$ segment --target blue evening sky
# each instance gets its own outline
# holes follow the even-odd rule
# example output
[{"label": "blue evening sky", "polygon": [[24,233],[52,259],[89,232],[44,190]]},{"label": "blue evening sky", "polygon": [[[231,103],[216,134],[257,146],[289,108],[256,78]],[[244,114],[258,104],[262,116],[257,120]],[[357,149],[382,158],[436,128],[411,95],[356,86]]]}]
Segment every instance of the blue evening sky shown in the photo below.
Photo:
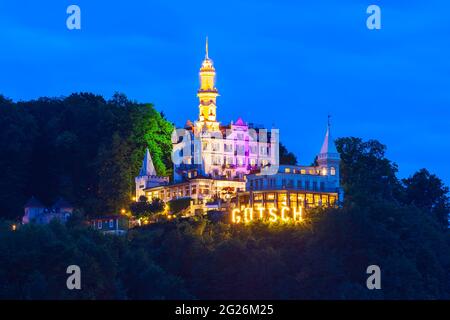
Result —
[{"label": "blue evening sky", "polygon": [[[197,114],[198,69],[203,58],[205,37],[209,36],[210,57],[214,60],[217,73],[217,86],[221,95],[218,101],[218,119],[225,123],[240,116],[246,121],[279,128],[281,141],[298,156],[300,163],[309,164],[320,149],[325,131],[328,112],[332,114],[333,137],[348,136],[377,139],[388,145],[388,157],[399,164],[401,177],[405,177],[424,166],[450,184],[450,1],[394,0],[343,0],[277,1],[273,0],[229,1],[102,1],[98,0],[46,1],[0,1],[0,93],[15,100],[23,100],[46,96],[61,96],[80,91],[88,91],[109,97],[117,90],[141,102],[152,102],[178,125],[184,125],[186,119],[196,120]],[[82,30],[70,32],[66,27],[66,7],[74,3],[81,7]],[[382,12],[382,30],[368,30],[366,26],[366,8],[371,4],[380,5]]]}]

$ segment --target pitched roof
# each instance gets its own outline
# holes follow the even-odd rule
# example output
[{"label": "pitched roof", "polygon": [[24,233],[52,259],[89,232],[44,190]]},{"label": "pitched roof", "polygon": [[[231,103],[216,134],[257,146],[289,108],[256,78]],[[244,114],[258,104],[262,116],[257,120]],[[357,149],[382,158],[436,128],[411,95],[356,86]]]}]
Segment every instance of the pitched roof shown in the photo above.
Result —
[{"label": "pitched roof", "polygon": [[52,207],[53,209],[60,208],[72,208],[73,206],[67,201],[64,198],[60,197],[54,204]]},{"label": "pitched roof", "polygon": [[236,126],[244,126],[246,125],[241,117],[240,116],[234,124]]},{"label": "pitched roof", "polygon": [[320,151],[320,154],[336,154],[338,153],[333,139],[332,139],[330,131],[330,126],[328,125],[324,141]]},{"label": "pitched roof", "polygon": [[139,176],[156,176],[157,174],[153,164],[152,159],[150,155],[149,149],[147,147],[145,154],[142,166],[140,171]]},{"label": "pitched roof", "polygon": [[37,199],[33,196],[26,202],[27,203],[23,206],[26,208],[34,207],[41,208],[45,208],[45,206]]}]

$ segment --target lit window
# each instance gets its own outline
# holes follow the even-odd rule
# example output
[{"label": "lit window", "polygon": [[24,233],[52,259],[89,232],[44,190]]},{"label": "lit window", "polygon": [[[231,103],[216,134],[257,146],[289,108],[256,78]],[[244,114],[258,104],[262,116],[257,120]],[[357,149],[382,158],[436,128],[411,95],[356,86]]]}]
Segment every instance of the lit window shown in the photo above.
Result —
[{"label": "lit window", "polygon": [[306,174],[306,170],[305,169],[301,169],[300,172],[302,174]]},{"label": "lit window", "polygon": [[330,168],[330,173],[331,175],[335,175],[336,173],[336,169],[333,167]]},{"label": "lit window", "polygon": [[328,195],[324,195],[320,196],[323,198],[321,198],[322,204],[323,206],[327,206],[328,204]]},{"label": "lit window", "polygon": [[266,197],[268,201],[269,200],[274,200],[275,199],[275,195],[272,193],[268,193]]},{"label": "lit window", "polygon": [[325,175],[323,176],[327,175],[327,170],[328,169],[324,168],[322,170],[322,175]]},{"label": "lit window", "polygon": [[279,193],[278,196],[278,202],[280,202],[286,204],[287,198],[287,194],[285,193]]},{"label": "lit window", "polygon": [[290,168],[285,168],[285,173],[290,173]]},{"label": "lit window", "polygon": [[336,201],[336,197],[335,196],[331,196],[330,194],[329,201],[330,205],[334,205]]},{"label": "lit window", "polygon": [[109,221],[109,227],[112,228],[114,223],[114,221],[115,220],[111,219]]},{"label": "lit window", "polygon": [[314,194],[314,205],[317,206],[321,205],[321,198],[319,194]]}]

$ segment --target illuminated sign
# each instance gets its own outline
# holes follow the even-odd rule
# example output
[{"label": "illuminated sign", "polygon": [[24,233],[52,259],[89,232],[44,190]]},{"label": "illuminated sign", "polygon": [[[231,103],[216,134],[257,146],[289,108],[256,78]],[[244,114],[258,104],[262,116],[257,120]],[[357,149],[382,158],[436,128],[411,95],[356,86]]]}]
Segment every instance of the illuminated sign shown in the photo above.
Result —
[{"label": "illuminated sign", "polygon": [[301,222],[303,219],[303,208],[291,208],[284,206],[280,208],[270,208],[258,207],[256,208],[248,207],[241,209],[236,208],[232,210],[231,215],[231,223],[248,223],[252,221],[259,220],[263,220],[275,223],[276,222],[282,222],[286,223]]}]

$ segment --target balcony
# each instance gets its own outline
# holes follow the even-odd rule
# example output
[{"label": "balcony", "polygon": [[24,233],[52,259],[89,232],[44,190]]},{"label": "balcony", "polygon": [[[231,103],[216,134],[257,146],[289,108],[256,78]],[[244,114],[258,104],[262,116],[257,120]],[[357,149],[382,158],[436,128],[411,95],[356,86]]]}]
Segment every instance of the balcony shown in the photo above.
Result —
[{"label": "balcony", "polygon": [[247,183],[247,191],[266,191],[264,190],[271,191],[281,191],[304,192],[309,192],[316,193],[320,192],[331,193],[337,193],[339,192],[339,188],[310,188],[290,186],[282,185],[279,184],[271,186],[264,185],[262,186],[258,185],[258,189],[254,186],[249,186]]}]

